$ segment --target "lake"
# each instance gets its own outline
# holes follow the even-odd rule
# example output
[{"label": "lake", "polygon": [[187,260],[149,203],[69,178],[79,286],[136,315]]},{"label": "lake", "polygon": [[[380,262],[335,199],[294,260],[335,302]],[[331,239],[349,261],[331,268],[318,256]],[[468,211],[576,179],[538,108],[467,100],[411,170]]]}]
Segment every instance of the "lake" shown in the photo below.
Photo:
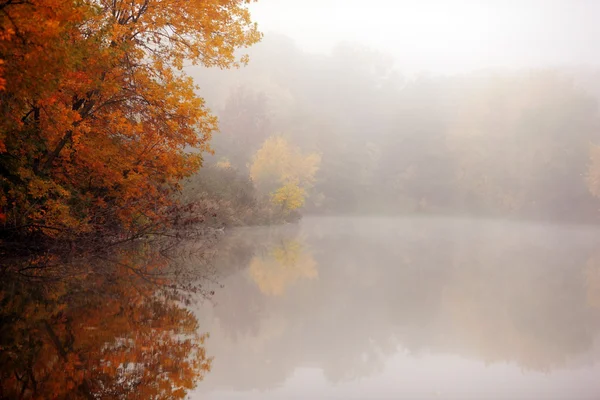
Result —
[{"label": "lake", "polygon": [[184,243],[158,239],[115,247],[87,256],[44,254],[2,262],[0,273],[0,398],[329,399],[599,399],[600,389],[600,230],[595,227],[451,218],[306,217],[296,225],[227,229],[219,241]]},{"label": "lake", "polygon": [[211,370],[191,395],[191,399],[398,399],[600,399],[600,230],[592,227],[445,218],[306,217],[297,225],[234,229],[219,243],[214,268],[221,286],[211,300],[192,307],[203,331],[211,332],[206,344],[206,353],[214,357]]}]

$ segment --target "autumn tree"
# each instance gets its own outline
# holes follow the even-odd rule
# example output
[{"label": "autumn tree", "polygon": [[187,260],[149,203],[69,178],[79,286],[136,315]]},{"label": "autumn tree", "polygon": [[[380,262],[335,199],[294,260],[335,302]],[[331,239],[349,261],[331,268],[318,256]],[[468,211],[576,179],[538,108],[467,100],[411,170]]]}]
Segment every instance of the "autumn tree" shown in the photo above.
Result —
[{"label": "autumn tree", "polygon": [[[246,5],[251,0],[228,0],[222,1],[136,0],[128,2],[102,0],[77,2],[73,1],[39,0],[28,2],[6,0],[0,3],[0,59],[4,60],[5,89],[1,94],[2,118],[0,122],[0,207],[5,231],[28,233],[36,231],[49,235],[73,235],[108,227],[124,227],[128,229],[151,222],[164,221],[165,213],[171,203],[170,193],[178,189],[178,182],[201,166],[202,152],[211,152],[208,142],[218,123],[194,91],[192,80],[181,71],[185,63],[225,68],[246,63],[246,57],[236,57],[235,50],[256,43],[261,37],[251,19]],[[199,152],[188,152],[193,147]]]},{"label": "autumn tree", "polygon": [[281,205],[287,210],[293,210],[303,205],[307,189],[313,185],[321,160],[320,156],[316,153],[304,154],[297,147],[293,146],[281,136],[268,138],[255,155],[250,170],[250,176],[261,192],[272,194],[273,203]]},{"label": "autumn tree", "polygon": [[274,204],[280,205],[283,210],[294,210],[303,206],[306,195],[306,191],[301,187],[294,181],[290,181],[283,186],[276,190],[272,195],[272,200]]}]

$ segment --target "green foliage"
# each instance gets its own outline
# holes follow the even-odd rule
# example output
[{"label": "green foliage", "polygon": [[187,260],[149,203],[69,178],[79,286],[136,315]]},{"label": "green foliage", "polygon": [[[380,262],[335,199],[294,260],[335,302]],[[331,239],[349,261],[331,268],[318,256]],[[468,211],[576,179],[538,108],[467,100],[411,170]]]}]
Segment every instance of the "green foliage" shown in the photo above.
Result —
[{"label": "green foliage", "polygon": [[248,176],[224,162],[219,162],[218,164],[206,166],[184,182],[181,200],[184,204],[197,204],[204,215],[208,217],[205,223],[216,227],[229,226],[260,225],[283,222],[284,214],[281,209],[275,208],[268,198],[259,194]]},{"label": "green foliage", "polygon": [[203,168],[185,182],[184,187],[184,200],[190,200],[195,196],[202,195],[206,195],[220,201],[229,201],[238,205],[250,207],[256,205],[256,192],[250,179],[242,174],[232,167],[227,165],[218,164],[216,165],[210,165]]}]

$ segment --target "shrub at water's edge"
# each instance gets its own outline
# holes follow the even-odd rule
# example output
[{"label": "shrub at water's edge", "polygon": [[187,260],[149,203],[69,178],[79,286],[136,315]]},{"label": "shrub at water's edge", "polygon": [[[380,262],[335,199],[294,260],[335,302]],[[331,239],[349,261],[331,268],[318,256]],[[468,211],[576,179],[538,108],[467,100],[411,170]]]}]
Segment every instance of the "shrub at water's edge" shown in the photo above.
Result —
[{"label": "shrub at water's edge", "polygon": [[261,193],[255,186],[251,179],[230,165],[223,163],[219,163],[215,165],[206,166],[184,182],[181,198],[181,202],[185,204],[194,204],[199,215],[203,215],[203,221],[206,226],[218,228],[236,226],[279,224],[286,222],[296,222],[301,218],[300,213],[295,209],[290,209],[277,202],[277,196],[270,193]]}]

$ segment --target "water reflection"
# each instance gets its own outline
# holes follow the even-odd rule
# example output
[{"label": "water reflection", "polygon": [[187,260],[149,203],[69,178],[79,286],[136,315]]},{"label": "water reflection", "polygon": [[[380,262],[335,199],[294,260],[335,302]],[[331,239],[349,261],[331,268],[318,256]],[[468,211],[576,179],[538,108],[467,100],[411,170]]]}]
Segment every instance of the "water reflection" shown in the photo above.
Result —
[{"label": "water reflection", "polygon": [[[398,395],[413,395],[419,398],[436,398],[437,386],[448,386],[442,375],[452,376],[463,366],[471,381],[488,382],[474,398],[555,396],[562,392],[579,398],[600,396],[600,387],[579,382],[587,372],[596,375],[600,351],[598,340],[600,333],[598,231],[591,228],[477,221],[422,219],[308,218],[298,227],[244,230],[230,237],[224,246],[246,254],[233,260],[226,256],[216,266],[226,272],[223,280],[225,288],[215,296],[216,306],[196,309],[211,332],[209,351],[216,356],[213,371],[195,394],[212,398],[260,398],[256,390],[281,398],[298,396],[309,387],[323,386],[316,396],[352,386],[346,395],[331,393],[331,397],[393,398]],[[395,374],[409,374],[421,368],[429,374],[421,382],[399,381]],[[366,384],[388,376],[389,380],[372,387],[388,387],[386,394],[376,395]],[[566,370],[579,374],[565,379]],[[305,371],[316,371],[323,381]],[[550,380],[539,380],[540,373]],[[281,252],[297,262],[290,262]]]},{"label": "water reflection", "polygon": [[587,299],[590,306],[600,309],[600,254],[596,254],[590,258],[586,266],[585,273],[586,284],[587,290]]},{"label": "water reflection", "polygon": [[316,263],[308,249],[297,239],[281,239],[281,241],[272,245],[268,252],[253,257],[249,266],[249,272],[252,278],[259,288],[261,292],[267,295],[282,295],[286,289],[297,281],[303,279],[315,279],[318,275],[316,267]]},{"label": "water reflection", "polygon": [[48,398],[65,399],[88,398],[144,398],[163,399],[184,398],[210,368],[211,360],[206,354],[204,346],[206,335],[201,332],[197,318],[185,305],[203,289],[193,282],[183,290],[175,276],[184,275],[189,279],[196,272],[174,265],[154,251],[137,246],[90,259],[72,260],[67,264],[55,257],[41,257],[4,264],[0,281],[0,398]]}]

